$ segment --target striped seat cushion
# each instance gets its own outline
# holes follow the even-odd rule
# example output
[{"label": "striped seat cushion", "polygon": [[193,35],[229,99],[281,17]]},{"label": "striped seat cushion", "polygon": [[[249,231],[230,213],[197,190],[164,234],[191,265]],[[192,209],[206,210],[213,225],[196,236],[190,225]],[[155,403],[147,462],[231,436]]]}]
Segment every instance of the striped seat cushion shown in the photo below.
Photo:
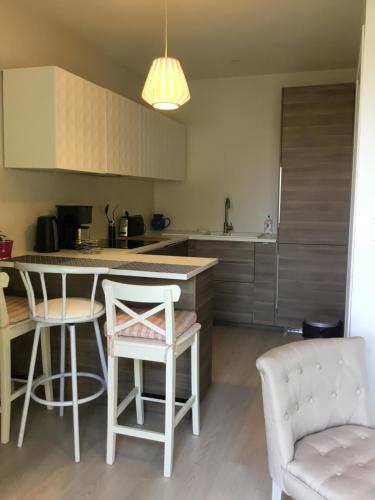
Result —
[{"label": "striped seat cushion", "polygon": [[[133,337],[137,337],[164,341],[165,337],[149,327],[139,322],[118,332],[116,336]],[[195,324],[197,319],[197,315],[194,311],[176,310],[175,313],[175,321],[176,337],[178,337],[188,330],[191,326]],[[165,311],[163,310],[147,318],[147,320],[153,323],[159,327],[165,330]],[[126,313],[121,311],[117,313],[117,325],[133,319]],[[139,309],[134,311],[139,314],[147,311]]]},{"label": "striped seat cushion", "polygon": [[25,297],[11,296],[5,296],[6,305],[8,314],[9,322],[10,324],[14,324],[25,320],[29,318],[29,310],[28,301]]}]

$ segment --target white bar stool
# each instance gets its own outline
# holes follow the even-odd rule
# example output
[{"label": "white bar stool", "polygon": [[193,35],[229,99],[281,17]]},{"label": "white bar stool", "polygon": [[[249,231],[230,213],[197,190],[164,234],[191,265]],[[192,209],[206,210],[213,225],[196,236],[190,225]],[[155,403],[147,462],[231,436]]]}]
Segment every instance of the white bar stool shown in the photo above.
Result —
[{"label": "white bar stool", "polygon": [[[36,326],[23,411],[17,446],[22,447],[29,405],[30,398],[43,405],[60,407],[60,416],[63,416],[63,407],[73,406],[74,452],[75,462],[80,462],[79,425],[78,405],[94,400],[105,392],[107,377],[107,369],[98,320],[105,312],[104,306],[95,300],[96,291],[99,276],[108,273],[108,268],[80,267],[73,267],[17,263],[16,267],[19,271],[27,292],[31,318],[36,322]],[[41,328],[47,326],[57,326],[61,325],[60,373],[43,379],[43,381],[33,382],[35,363]],[[103,374],[103,378],[96,374],[84,372],[77,372],[75,324],[92,322],[94,326],[101,365]],[[93,279],[90,298],[67,297],[67,279],[68,275],[92,275]],[[60,401],[52,401],[38,397],[35,393],[36,388],[43,382],[60,379]],[[88,377],[100,381],[100,389],[93,395],[80,399],[78,397],[77,377]],[[61,275],[61,298],[48,299],[46,274]],[[70,334],[71,372],[65,372],[65,329],[67,325]],[[41,302],[37,302],[30,274],[35,274],[39,275],[43,298]],[[64,384],[66,376],[72,378],[72,400],[64,401]]]},{"label": "white bar stool", "polygon": [[[16,296],[5,296],[4,289],[9,285],[9,277],[5,272],[0,272],[0,390],[1,412],[1,443],[5,444],[9,442],[10,432],[11,402],[26,393],[26,380],[17,378],[17,379],[11,377],[11,341],[18,337],[34,330],[36,324],[29,317],[29,309],[27,299]],[[45,381],[51,374],[50,337],[49,327],[44,327],[41,331],[41,344],[43,375],[34,382],[43,380],[46,399],[53,400],[52,381]],[[21,386],[16,388],[16,384]]]},{"label": "white bar stool", "polygon": [[[142,286],[123,284],[103,279],[103,287],[105,295],[107,321],[106,332],[108,336],[108,406],[107,439],[107,464],[113,464],[115,456],[116,435],[119,434],[162,442],[164,443],[164,476],[170,477],[172,472],[173,458],[174,429],[191,408],[192,420],[193,434],[198,435],[200,431],[199,414],[199,333],[201,326],[196,320],[196,313],[192,311],[174,311],[174,303],[180,299],[181,290],[177,285],[159,286]],[[142,425],[144,421],[143,400],[150,400],[165,403],[165,433],[150,431],[117,424],[118,417],[132,401],[135,397],[136,403],[137,424]],[[150,397],[143,397],[142,360],[164,363],[166,367],[165,401]],[[191,346],[191,395],[186,403],[175,402],[176,366],[176,358]],[[121,357],[134,359],[134,373],[135,387],[118,405],[118,361]],[[160,304],[149,310],[134,310],[121,301],[140,303]],[[182,406],[175,415],[175,405]]]}]

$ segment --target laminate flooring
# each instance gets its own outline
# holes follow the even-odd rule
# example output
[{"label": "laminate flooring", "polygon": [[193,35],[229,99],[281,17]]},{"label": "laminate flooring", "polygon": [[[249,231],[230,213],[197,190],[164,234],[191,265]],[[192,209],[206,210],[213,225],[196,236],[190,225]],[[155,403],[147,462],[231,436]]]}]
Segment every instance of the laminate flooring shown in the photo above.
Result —
[{"label": "laminate flooring", "polygon": [[[254,363],[258,356],[272,347],[294,340],[292,336],[285,336],[278,330],[215,326],[213,345],[213,383],[201,406],[201,435],[197,437],[191,434],[191,421],[189,417],[184,419],[177,428],[175,438],[174,471],[171,480],[163,477],[163,444],[120,436],[117,439],[117,456],[113,466],[105,465],[106,421],[105,400],[84,405],[80,407],[81,461],[78,465],[73,462],[73,451],[71,410],[67,410],[63,418],[58,417],[58,410],[49,411],[32,401],[23,447],[18,449],[16,443],[23,401],[16,401],[13,405],[11,443],[0,446],[0,500],[76,500],[80,499],[121,500],[269,500],[271,496],[271,481],[268,474],[267,457],[259,376]],[[162,412],[146,411],[145,427],[156,430],[163,430]],[[135,423],[135,407],[130,406],[119,422]]]}]

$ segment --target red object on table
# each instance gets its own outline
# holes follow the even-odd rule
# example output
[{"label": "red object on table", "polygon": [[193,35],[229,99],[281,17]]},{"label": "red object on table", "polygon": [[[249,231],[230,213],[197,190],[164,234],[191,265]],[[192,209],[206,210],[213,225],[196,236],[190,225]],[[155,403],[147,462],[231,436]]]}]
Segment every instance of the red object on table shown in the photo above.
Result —
[{"label": "red object on table", "polygon": [[0,241],[0,260],[3,259],[11,258],[13,244],[13,240],[2,240],[4,241]]}]

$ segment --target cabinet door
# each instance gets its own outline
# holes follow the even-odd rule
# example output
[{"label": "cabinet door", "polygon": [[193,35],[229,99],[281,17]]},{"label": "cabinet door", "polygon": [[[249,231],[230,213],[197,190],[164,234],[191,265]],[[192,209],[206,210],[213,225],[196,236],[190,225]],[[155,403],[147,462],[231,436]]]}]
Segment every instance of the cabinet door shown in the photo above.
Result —
[{"label": "cabinet door", "polygon": [[254,323],[274,325],[275,313],[275,296],[276,274],[276,244],[270,243],[255,243],[255,267],[254,290]]},{"label": "cabinet door", "polygon": [[142,135],[140,106],[128,99],[112,92],[107,91],[107,137],[108,151],[107,155],[108,169],[108,173],[136,176],[140,175],[141,167]]},{"label": "cabinet door", "polygon": [[251,324],[253,321],[253,313],[254,287],[253,283],[240,283],[215,281],[214,286],[214,319],[218,321],[223,321],[240,324]]},{"label": "cabinet door", "polygon": [[283,89],[281,152],[282,175],[279,232],[279,241],[283,243],[346,244],[348,235],[353,144],[354,106],[355,88],[353,84],[343,84],[307,87],[289,88]]},{"label": "cabinet door", "polygon": [[164,117],[159,113],[140,106],[141,110],[142,146],[140,164],[140,176],[148,178],[163,179],[164,140],[165,128]]},{"label": "cabinet door", "polygon": [[107,169],[107,151],[106,110],[107,106],[105,89],[64,70],[55,67],[56,78],[55,83],[55,99],[56,155],[56,167],[65,169],[88,172],[105,173]]},{"label": "cabinet door", "polygon": [[186,173],[186,130],[184,125],[168,118],[165,118],[165,128],[163,172],[163,176],[165,179],[176,180],[184,180]]},{"label": "cabinet door", "polygon": [[335,316],[339,319],[344,319],[346,275],[347,249],[345,246],[317,245],[279,244],[278,296],[277,307],[277,324],[281,326],[294,327],[301,327],[303,319],[307,317]]}]

